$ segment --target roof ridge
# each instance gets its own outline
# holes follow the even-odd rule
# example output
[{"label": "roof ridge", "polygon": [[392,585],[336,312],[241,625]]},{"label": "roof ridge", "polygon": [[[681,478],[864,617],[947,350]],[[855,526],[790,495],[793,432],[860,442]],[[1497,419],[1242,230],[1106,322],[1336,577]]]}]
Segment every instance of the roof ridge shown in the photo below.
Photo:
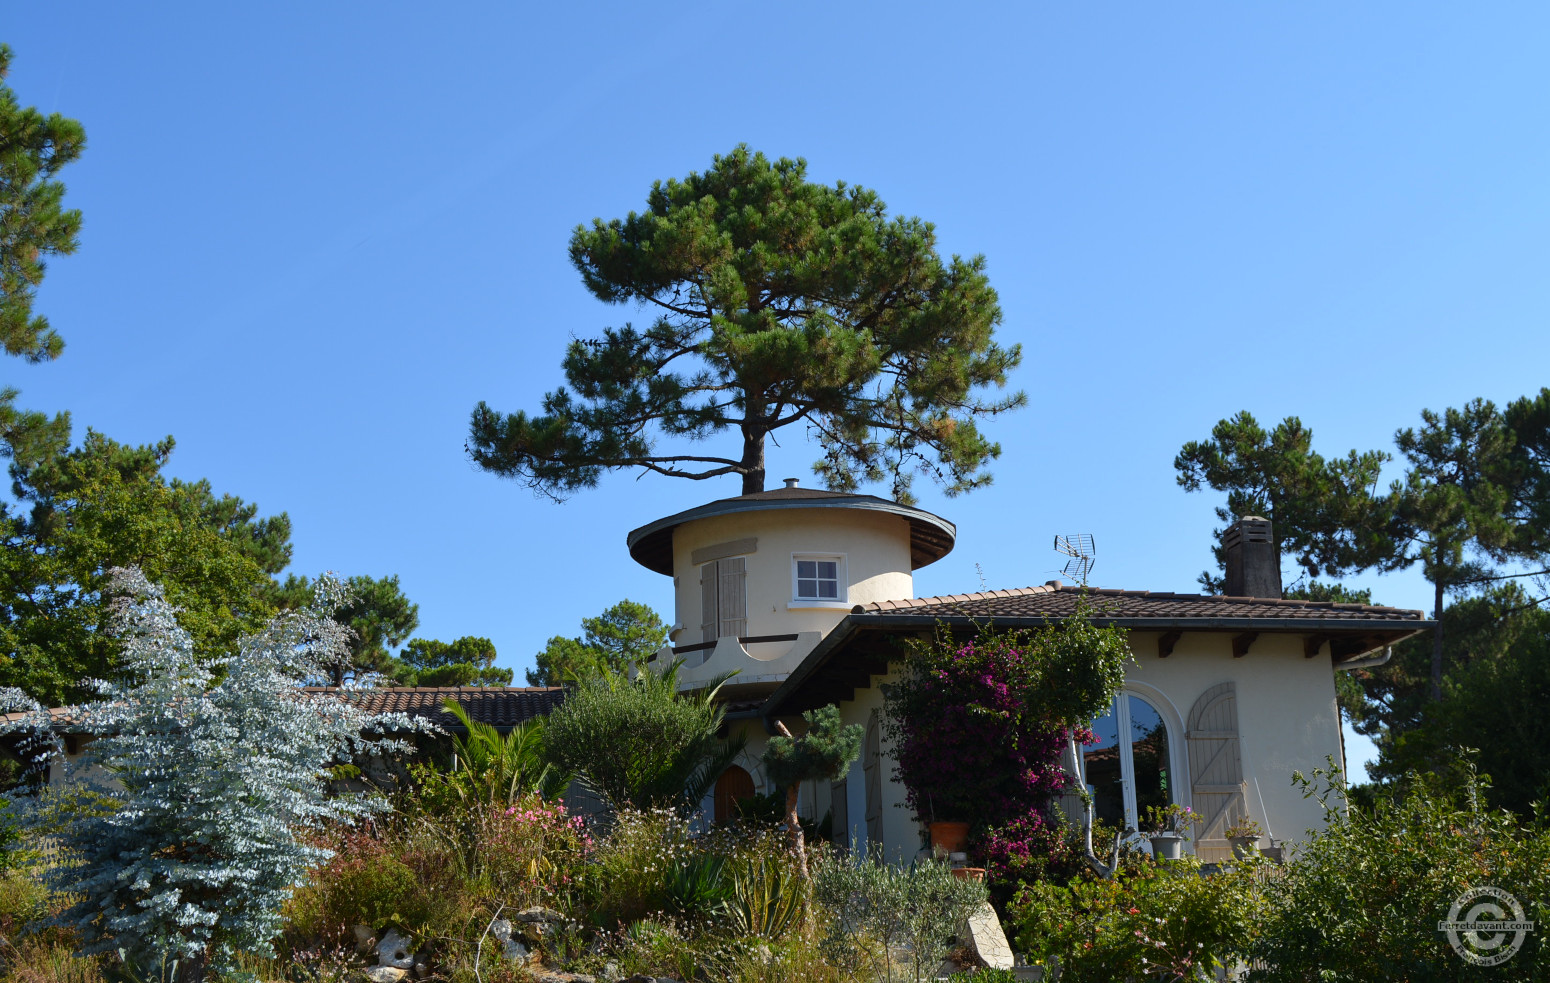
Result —
[{"label": "roof ridge", "polygon": [[1048,585],[1041,585],[1029,587],[982,591],[964,594],[942,595],[896,600],[875,601],[853,607],[852,613],[863,613],[888,610],[899,610],[949,602],[958,603],[969,601],[995,598],[1028,596],[1038,594],[1050,593],[1062,589]]}]

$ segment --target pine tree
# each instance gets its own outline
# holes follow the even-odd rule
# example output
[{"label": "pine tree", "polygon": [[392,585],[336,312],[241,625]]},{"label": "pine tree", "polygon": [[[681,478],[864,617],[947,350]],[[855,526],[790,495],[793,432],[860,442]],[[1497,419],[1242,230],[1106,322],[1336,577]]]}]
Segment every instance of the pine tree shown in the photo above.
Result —
[{"label": "pine tree", "polygon": [[[837,491],[888,478],[895,498],[907,502],[913,473],[927,472],[954,494],[989,482],[981,467],[1001,450],[980,433],[975,419],[1023,405],[1023,393],[986,401],[977,392],[1001,385],[1020,360],[1019,346],[1003,349],[992,340],[1002,314],[982,257],[941,259],[933,225],[916,218],[890,218],[875,192],[841,182],[831,187],[809,181],[804,160],[771,160],[741,145],[702,174],[654,184],[644,212],[574,230],[570,258],[593,296],[610,304],[638,303],[657,314],[649,328],[606,328],[599,339],[573,341],[562,363],[569,386],[546,395],[539,415],[498,413],[482,401],[473,412],[467,449],[479,466],[555,497],[595,485],[605,470],[634,468],[689,479],[740,474],[744,494],[764,490],[766,441],[778,429],[800,423],[824,450],[815,470]],[[735,430],[740,449],[728,454],[657,448],[658,436],[691,444]]]},{"label": "pine tree", "polygon": [[[12,89],[5,83],[13,51],[0,43],[0,344],[7,354],[35,362],[54,360],[63,351],[63,341],[44,317],[33,312],[33,301],[46,269],[46,257],[73,253],[77,246],[82,213],[62,208],[65,187],[57,178],[58,171],[78,158],[86,145],[82,124],[57,113],[46,115],[31,107],[21,107]],[[0,388],[0,436],[9,455],[30,464],[60,450],[69,443],[69,414],[47,415],[15,408],[16,389]]]},{"label": "pine tree", "polygon": [[[1389,537],[1387,502],[1374,491],[1381,469],[1391,456],[1382,451],[1350,452],[1344,457],[1327,459],[1312,450],[1313,433],[1296,417],[1289,417],[1267,432],[1248,411],[1218,422],[1208,440],[1186,443],[1174,460],[1178,484],[1190,493],[1206,487],[1227,492],[1227,501],[1215,510],[1218,519],[1228,525],[1241,516],[1254,515],[1270,519],[1279,552],[1290,554],[1308,576],[1338,576],[1383,562],[1395,550]],[[1221,588],[1221,578],[1206,571],[1199,578],[1203,587],[1217,593]],[[1217,528],[1215,554],[1220,569],[1224,559]]]},{"label": "pine tree", "polygon": [[610,607],[597,616],[582,619],[583,635],[578,638],[559,636],[550,638],[544,651],[536,655],[536,669],[525,672],[530,686],[554,686],[571,684],[605,671],[617,673],[627,672],[632,665],[643,663],[667,641],[668,628],[659,615],[647,605],[625,599]]},{"label": "pine tree", "polygon": [[405,644],[391,668],[390,673],[395,683],[410,686],[510,686],[513,676],[513,670],[494,666],[497,652],[494,643],[488,638],[464,636],[450,643],[429,639],[412,639]]},{"label": "pine tree", "polygon": [[802,714],[809,727],[801,738],[793,738],[784,724],[777,721],[779,735],[770,737],[762,757],[762,764],[771,783],[786,792],[786,820],[793,851],[804,879],[808,876],[804,838],[797,810],[801,783],[805,781],[838,781],[844,777],[850,765],[859,755],[863,738],[863,729],[858,725],[843,726],[837,706],[830,705]]}]

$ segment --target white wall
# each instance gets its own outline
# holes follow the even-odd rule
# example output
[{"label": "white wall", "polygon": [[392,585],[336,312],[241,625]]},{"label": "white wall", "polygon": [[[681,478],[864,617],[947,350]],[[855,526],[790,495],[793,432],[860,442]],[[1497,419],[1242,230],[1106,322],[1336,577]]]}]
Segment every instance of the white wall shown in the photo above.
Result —
[{"label": "white wall", "polygon": [[[827,632],[845,616],[853,605],[913,597],[908,521],[879,511],[832,508],[782,509],[738,513],[688,521],[674,530],[675,624],[684,629],[673,641],[679,645],[699,642],[702,607],[699,567],[692,563],[693,550],[751,537],[758,539],[755,553],[745,555],[749,635],[768,635],[812,631]],[[792,605],[792,557],[794,553],[843,554],[849,593],[843,601],[826,607]]]},{"label": "white wall", "polygon": [[[1127,683],[1137,682],[1166,697],[1178,719],[1186,723],[1192,706],[1205,691],[1226,680],[1235,684],[1243,775],[1247,785],[1247,811],[1281,841],[1302,840],[1306,830],[1323,826],[1323,809],[1292,786],[1292,773],[1326,766],[1326,755],[1341,761],[1340,728],[1331,662],[1327,652],[1312,659],[1304,658],[1301,636],[1261,634],[1244,658],[1233,658],[1230,633],[1185,633],[1170,658],[1158,659],[1156,633],[1132,633],[1130,642],[1138,660],[1127,672]],[[1169,734],[1177,750],[1184,746],[1184,733]],[[1187,787],[1187,758],[1183,763],[1181,787]]]}]

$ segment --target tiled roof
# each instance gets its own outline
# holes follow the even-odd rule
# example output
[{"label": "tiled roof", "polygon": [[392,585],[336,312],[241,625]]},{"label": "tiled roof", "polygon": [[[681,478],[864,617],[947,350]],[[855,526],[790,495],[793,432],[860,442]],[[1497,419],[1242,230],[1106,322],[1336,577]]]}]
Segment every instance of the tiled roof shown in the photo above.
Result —
[{"label": "tiled roof", "polygon": [[875,602],[853,608],[854,615],[884,614],[942,618],[1009,619],[1063,618],[1075,614],[1079,600],[1086,595],[1093,615],[1100,618],[1133,619],[1235,619],[1256,618],[1371,622],[1375,621],[1416,622],[1425,620],[1421,611],[1381,606],[1281,599],[1182,594],[1049,585],[896,601]]},{"label": "tiled roof", "polygon": [[[361,690],[327,686],[302,688],[301,693],[312,695],[329,695],[349,700],[369,713],[402,713],[428,719],[445,729],[459,728],[456,719],[444,709],[444,699],[455,699],[473,720],[504,729],[547,714],[564,702],[565,690],[561,687],[387,687]],[[73,722],[72,707],[49,709],[51,724],[56,728],[67,727]],[[0,722],[14,722],[26,716],[22,713],[0,714]]]},{"label": "tiled roof", "polygon": [[442,707],[448,697],[458,702],[473,720],[504,729],[547,714],[562,703],[566,692],[562,687],[534,688],[510,687],[470,687],[391,687],[363,690],[342,690],[332,687],[307,687],[304,692],[332,695],[351,700],[371,713],[401,713],[428,719],[444,728],[457,728],[456,719]]}]

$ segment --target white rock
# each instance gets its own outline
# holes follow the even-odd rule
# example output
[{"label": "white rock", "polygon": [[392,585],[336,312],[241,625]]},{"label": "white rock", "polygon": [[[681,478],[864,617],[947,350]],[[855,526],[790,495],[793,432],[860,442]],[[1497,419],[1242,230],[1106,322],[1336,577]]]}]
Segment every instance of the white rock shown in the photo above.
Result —
[{"label": "white rock", "polygon": [[965,943],[986,966],[996,969],[1012,970],[1014,963],[1013,953],[993,907],[986,901],[969,917],[965,931],[961,934]]},{"label": "white rock", "polygon": [[513,926],[511,921],[503,918],[497,918],[491,924],[489,930],[490,934],[496,938],[499,942],[506,943],[511,939],[513,931]]},{"label": "white rock", "polygon": [[376,966],[365,971],[366,977],[373,983],[399,983],[407,974],[407,970],[386,966]]},{"label": "white rock", "polygon": [[410,948],[411,940],[403,936],[394,929],[388,929],[377,946],[379,966],[407,970],[414,966],[414,955]]},{"label": "white rock", "polygon": [[532,958],[530,951],[520,940],[512,938],[505,941],[503,952],[504,958],[522,965],[527,965]]}]

